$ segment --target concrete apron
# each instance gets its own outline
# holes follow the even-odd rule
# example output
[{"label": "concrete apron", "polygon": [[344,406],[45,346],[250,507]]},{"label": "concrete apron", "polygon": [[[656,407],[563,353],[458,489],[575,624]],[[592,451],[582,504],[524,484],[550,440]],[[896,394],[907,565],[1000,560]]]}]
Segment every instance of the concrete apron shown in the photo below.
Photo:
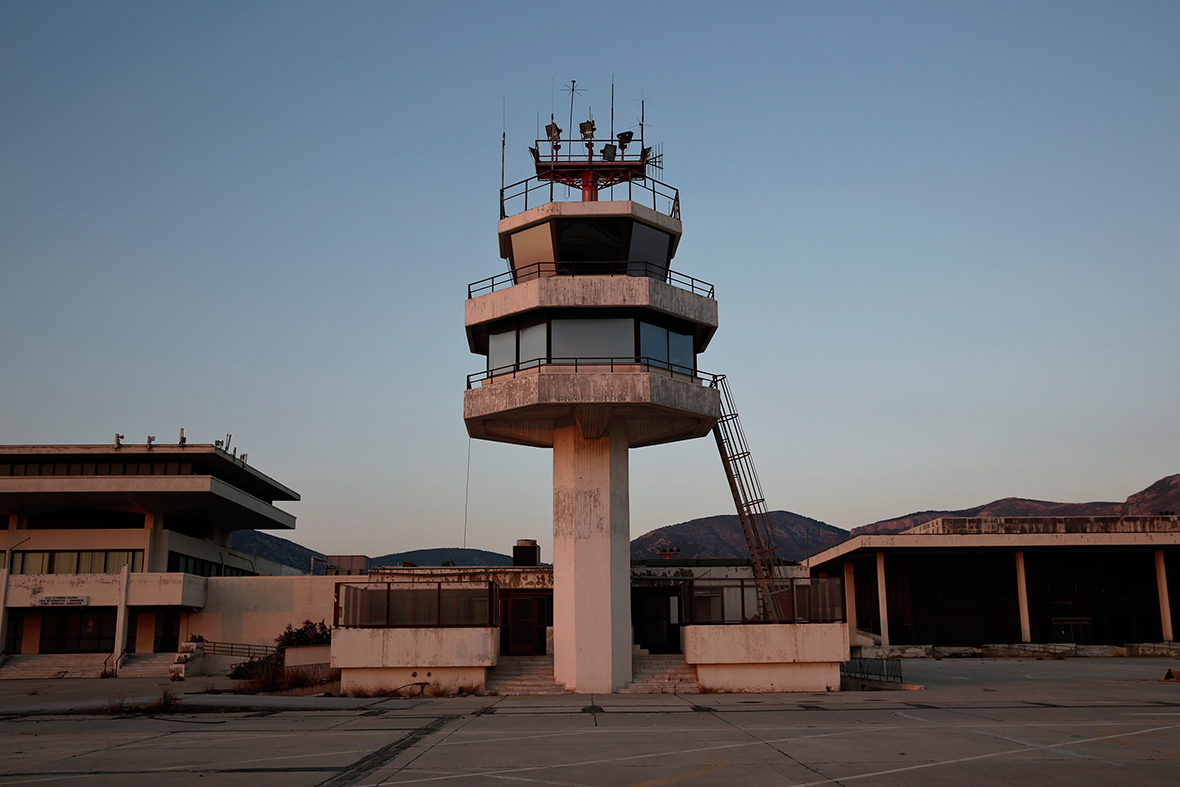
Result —
[{"label": "concrete apron", "polygon": [[579,419],[579,423],[554,431],[554,681],[580,693],[610,693],[631,681],[630,571],[629,538],[628,437],[625,422],[589,423],[590,419]]}]

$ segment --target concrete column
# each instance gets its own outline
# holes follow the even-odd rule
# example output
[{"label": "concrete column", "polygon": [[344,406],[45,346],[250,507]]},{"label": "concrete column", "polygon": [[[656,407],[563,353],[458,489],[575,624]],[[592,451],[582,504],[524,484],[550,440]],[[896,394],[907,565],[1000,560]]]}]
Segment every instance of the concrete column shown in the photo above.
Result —
[{"label": "concrete column", "polygon": [[162,569],[155,564],[154,556],[156,539],[155,534],[158,529],[157,524],[159,519],[163,519],[152,513],[144,513],[144,528],[146,537],[144,547],[143,571],[148,572],[161,572],[166,571],[166,566]]},{"label": "concrete column", "polygon": [[[625,422],[611,422],[596,430],[574,424],[554,432],[554,672],[556,682],[580,693],[611,693],[631,680],[631,657],[628,441]],[[586,430],[598,436],[586,437]]]},{"label": "concrete column", "polygon": [[857,630],[857,619],[855,589],[855,572],[853,563],[845,563],[843,567],[843,581],[845,601],[845,613],[848,626],[849,642],[851,647],[858,647]]},{"label": "concrete column", "polygon": [[886,646],[890,645],[889,637],[886,592],[885,575],[885,566],[884,553],[879,550],[876,555],[878,598],[881,633],[881,645]]},{"label": "concrete column", "polygon": [[1164,551],[1156,550],[1154,555],[1163,636],[1163,642],[1173,642],[1173,633],[1171,617],[1170,603],[1168,592]]},{"label": "concrete column", "polygon": [[117,675],[120,657],[126,652],[128,639],[129,610],[128,605],[129,575],[129,568],[128,564],[122,564],[118,594],[118,604],[115,636],[114,661],[114,670]]},{"label": "concrete column", "polygon": [[1023,551],[1015,551],[1018,601],[1022,643],[1031,643],[1031,631],[1028,604],[1024,557]]},{"label": "concrete column", "polygon": [[7,602],[8,579],[9,575],[9,568],[6,564],[4,568],[0,569],[0,650],[2,650],[7,640],[7,632],[9,621]]}]

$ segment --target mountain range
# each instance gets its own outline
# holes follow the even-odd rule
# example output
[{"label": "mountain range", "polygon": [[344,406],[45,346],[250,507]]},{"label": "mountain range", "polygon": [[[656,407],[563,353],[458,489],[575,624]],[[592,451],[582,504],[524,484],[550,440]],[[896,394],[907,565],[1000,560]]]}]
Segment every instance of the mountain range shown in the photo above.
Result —
[{"label": "mountain range", "polygon": [[[769,521],[779,545],[781,556],[788,560],[800,560],[856,535],[897,533],[940,517],[1137,516],[1180,511],[1180,473],[1164,478],[1120,502],[1063,503],[1006,497],[983,505],[963,509],[922,511],[857,527],[850,532],[815,519],[785,511],[769,511]],[[658,558],[660,549],[678,548],[677,558],[747,559],[749,555],[736,513],[706,517],[659,528],[631,541],[631,558]],[[323,559],[323,555],[287,539],[259,531],[234,531],[231,547],[279,563],[305,570],[311,566],[313,557]],[[512,565],[510,556],[474,549],[438,548],[388,554],[371,559],[374,567],[396,566],[408,561],[420,566],[435,566],[452,559],[457,566]]]},{"label": "mountain range", "polygon": [[1123,503],[1109,502],[1063,503],[1016,498],[1005,498],[971,508],[956,510],[918,512],[901,517],[879,521],[852,529],[851,535],[883,534],[898,533],[940,517],[1045,517],[1068,516],[1145,516],[1180,510],[1180,474],[1164,477],[1145,489],[1128,497]]}]

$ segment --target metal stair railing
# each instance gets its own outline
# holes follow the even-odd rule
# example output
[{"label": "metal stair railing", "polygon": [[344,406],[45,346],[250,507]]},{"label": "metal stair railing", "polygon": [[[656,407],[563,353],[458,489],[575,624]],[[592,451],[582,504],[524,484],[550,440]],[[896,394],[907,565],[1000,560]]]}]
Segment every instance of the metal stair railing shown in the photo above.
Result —
[{"label": "metal stair railing", "polygon": [[763,620],[782,622],[795,621],[790,583],[780,576],[777,567],[779,563],[778,546],[770,523],[765,501],[733,399],[724,375],[716,375],[710,386],[720,391],[721,416],[713,428],[713,432],[750,554],[758,590],[759,615]]}]

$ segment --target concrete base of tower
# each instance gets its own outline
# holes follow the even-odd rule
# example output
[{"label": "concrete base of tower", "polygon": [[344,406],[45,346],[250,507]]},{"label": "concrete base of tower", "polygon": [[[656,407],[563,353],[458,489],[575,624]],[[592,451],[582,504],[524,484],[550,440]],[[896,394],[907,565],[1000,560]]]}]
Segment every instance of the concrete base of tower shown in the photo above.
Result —
[{"label": "concrete base of tower", "polygon": [[611,693],[631,680],[630,562],[629,546],[628,436],[626,422],[593,423],[593,413],[587,413],[582,421],[553,432],[554,467],[554,681],[580,693]]}]

